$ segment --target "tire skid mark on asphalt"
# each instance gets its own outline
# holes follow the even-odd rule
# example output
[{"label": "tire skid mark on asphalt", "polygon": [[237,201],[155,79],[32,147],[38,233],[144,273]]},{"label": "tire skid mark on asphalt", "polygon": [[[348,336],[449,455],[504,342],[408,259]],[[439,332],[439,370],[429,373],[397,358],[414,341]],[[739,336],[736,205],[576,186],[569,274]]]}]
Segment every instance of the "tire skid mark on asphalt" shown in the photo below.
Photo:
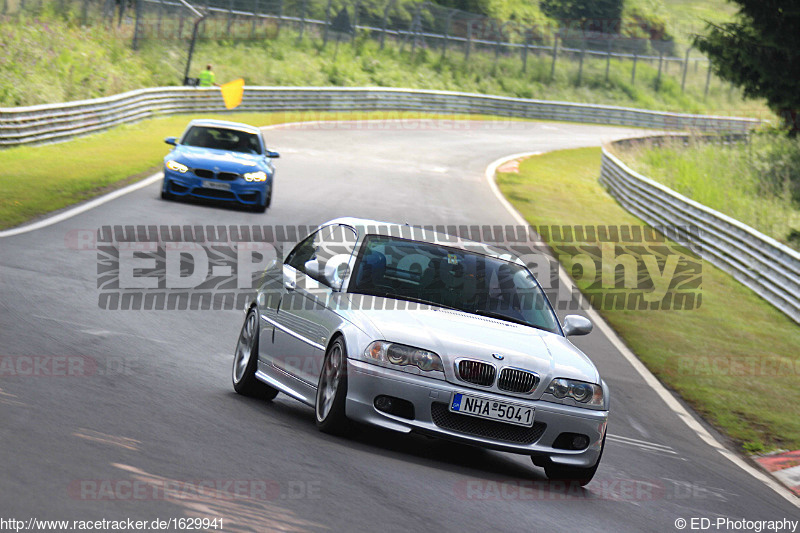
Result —
[{"label": "tire skid mark on asphalt", "polygon": [[150,336],[139,335],[135,334],[116,331],[104,330],[98,329],[94,326],[77,322],[45,316],[33,314],[31,316],[39,319],[48,320],[81,328],[80,332],[95,336],[106,337],[110,335],[127,336],[142,339],[161,344],[173,345],[177,343],[174,342],[166,341],[156,339]]},{"label": "tire skid mark on asphalt", "polygon": [[[242,493],[226,488],[225,483],[232,480],[215,480],[222,483],[222,488],[210,487],[202,484],[203,480],[179,480],[148,472],[136,467],[119,463],[112,463],[113,466],[129,474],[134,481],[155,489],[157,495],[166,501],[181,507],[188,518],[196,518],[223,517],[225,532],[276,531],[297,533],[326,528],[323,524],[317,523],[298,516],[295,512],[280,506],[273,500],[281,500],[284,495],[271,492],[250,493],[246,490]],[[237,481],[250,482],[266,482],[273,488],[277,481],[248,479]]]},{"label": "tire skid mark on asphalt", "polygon": [[131,438],[115,436],[84,428],[81,428],[72,434],[73,436],[94,442],[121,447],[133,451],[139,451],[138,445],[140,444],[140,441]]},{"label": "tire skid mark on asphalt", "polygon": [[[771,488],[776,493],[796,507],[800,508],[800,499],[776,480],[750,465],[735,452],[728,449],[707,430],[664,386],[627,346],[601,316],[597,311],[588,306],[585,312],[598,329],[642,378],[645,382],[664,402],[668,408],[681,420],[704,442],[742,470]],[[510,161],[540,155],[542,151],[513,154],[496,160],[485,168],[485,178],[492,192],[500,203],[518,224],[529,227],[528,222],[501,193],[495,179],[497,168]],[[565,288],[575,288],[572,280],[559,262],[559,279]]]},{"label": "tire skid mark on asphalt", "polygon": [[12,406],[24,406],[28,405],[23,402],[16,400],[17,396],[13,394],[3,391],[3,389],[0,389],[0,404]]}]

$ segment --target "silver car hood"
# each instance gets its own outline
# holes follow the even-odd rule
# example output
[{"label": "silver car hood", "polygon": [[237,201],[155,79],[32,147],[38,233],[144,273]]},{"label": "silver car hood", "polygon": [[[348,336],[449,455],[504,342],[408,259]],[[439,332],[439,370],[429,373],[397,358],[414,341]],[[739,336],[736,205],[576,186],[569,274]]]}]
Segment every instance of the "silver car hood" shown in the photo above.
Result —
[{"label": "silver car hood", "polygon": [[[434,351],[442,357],[448,379],[455,377],[453,367],[456,359],[464,357],[489,362],[499,368],[505,366],[535,371],[546,384],[554,377],[563,377],[599,384],[599,374],[590,359],[561,335],[518,324],[443,308],[423,306],[407,302],[398,302],[412,309],[396,310],[397,300],[372,297],[365,299],[353,299],[354,303],[345,314],[347,320],[351,321],[376,340],[387,340]],[[492,354],[498,354],[503,360],[495,358]]]}]

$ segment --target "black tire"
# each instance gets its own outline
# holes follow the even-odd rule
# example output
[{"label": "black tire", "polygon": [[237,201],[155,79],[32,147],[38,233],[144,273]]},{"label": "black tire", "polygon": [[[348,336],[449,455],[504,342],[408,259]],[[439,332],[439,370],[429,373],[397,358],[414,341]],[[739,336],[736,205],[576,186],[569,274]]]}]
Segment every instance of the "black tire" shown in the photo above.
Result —
[{"label": "black tire", "polygon": [[258,313],[256,308],[252,308],[247,314],[235,349],[232,372],[232,381],[234,390],[238,393],[243,395],[257,397],[268,400],[272,400],[278,394],[278,390],[258,380],[255,375],[257,367],[259,334]]},{"label": "black tire", "polygon": [[553,464],[552,462],[547,461],[544,465],[545,472],[549,480],[557,480],[572,483],[576,483],[581,486],[585,486],[592,480],[598,469],[601,460],[605,445],[605,435],[601,446],[601,451],[597,461],[594,466],[586,468],[575,467],[571,467]]},{"label": "black tire", "polygon": [[320,431],[331,434],[340,435],[344,434],[351,426],[346,416],[345,409],[345,404],[347,393],[347,358],[344,340],[340,336],[331,344],[326,352],[319,378],[315,406],[315,417],[317,426]]},{"label": "black tire", "polygon": [[270,187],[267,196],[265,203],[265,207],[268,208],[271,206],[272,196],[272,187]]},{"label": "black tire", "polygon": [[162,188],[161,193],[160,195],[162,200],[173,200],[174,196],[170,193],[166,191]]}]

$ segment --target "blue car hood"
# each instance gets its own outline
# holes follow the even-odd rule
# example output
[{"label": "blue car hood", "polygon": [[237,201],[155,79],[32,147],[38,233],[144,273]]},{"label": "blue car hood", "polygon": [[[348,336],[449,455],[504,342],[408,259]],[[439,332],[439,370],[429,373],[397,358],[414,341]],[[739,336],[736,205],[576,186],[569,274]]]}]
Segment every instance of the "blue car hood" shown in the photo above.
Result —
[{"label": "blue car hood", "polygon": [[167,159],[173,159],[192,168],[215,168],[220,171],[239,172],[250,172],[256,170],[267,170],[267,165],[264,156],[230,151],[196,147],[182,145],[177,147],[167,155]]}]

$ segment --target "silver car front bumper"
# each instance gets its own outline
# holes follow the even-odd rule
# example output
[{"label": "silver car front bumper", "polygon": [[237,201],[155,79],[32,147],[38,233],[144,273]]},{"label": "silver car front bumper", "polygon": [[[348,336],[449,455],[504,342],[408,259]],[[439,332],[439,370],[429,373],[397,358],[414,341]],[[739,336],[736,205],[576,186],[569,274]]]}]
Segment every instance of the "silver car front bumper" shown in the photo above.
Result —
[{"label": "silver car front bumper", "polygon": [[[380,367],[354,359],[348,359],[348,385],[346,412],[349,419],[405,433],[414,431],[487,448],[537,457],[549,457],[553,463],[578,467],[592,467],[598,461],[607,424],[608,411],[599,411],[547,402],[493,394],[435,379],[417,376],[396,370]],[[534,408],[535,416],[533,428],[525,428],[451,412],[447,409],[454,393],[470,394]],[[414,409],[414,419],[409,419],[379,411],[374,405],[375,397],[385,395],[412,402]],[[589,437],[589,446],[582,450],[569,450],[553,447],[554,441],[563,432],[583,434]]]}]

